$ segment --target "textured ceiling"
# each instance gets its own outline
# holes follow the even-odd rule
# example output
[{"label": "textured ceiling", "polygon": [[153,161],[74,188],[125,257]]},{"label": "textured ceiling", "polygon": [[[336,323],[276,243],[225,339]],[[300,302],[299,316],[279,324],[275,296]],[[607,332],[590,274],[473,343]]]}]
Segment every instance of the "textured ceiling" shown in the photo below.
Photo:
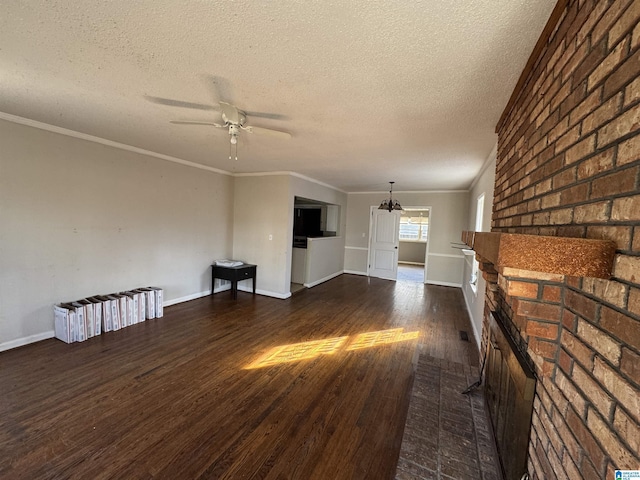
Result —
[{"label": "textured ceiling", "polygon": [[[494,129],[523,68],[556,2],[549,0],[470,0],[445,2],[440,0],[260,1],[134,1],[128,0],[0,1],[0,112],[41,122],[235,173],[293,171],[348,191],[386,190],[388,180],[395,180],[397,191],[467,189],[495,144]],[[171,124],[170,120],[220,121],[219,101],[229,102],[246,111],[279,114],[277,119],[249,115],[248,124],[291,132],[291,140],[242,132],[238,145],[238,160],[229,160],[229,136],[224,130],[209,126]],[[215,106],[216,110],[191,109],[151,102],[149,96]]]}]

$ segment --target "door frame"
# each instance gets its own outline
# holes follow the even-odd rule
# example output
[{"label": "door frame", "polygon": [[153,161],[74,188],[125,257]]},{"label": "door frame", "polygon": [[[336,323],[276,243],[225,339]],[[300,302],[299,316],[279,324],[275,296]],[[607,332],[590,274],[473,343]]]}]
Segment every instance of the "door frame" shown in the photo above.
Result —
[{"label": "door frame", "polygon": [[428,211],[429,225],[425,250],[424,266],[423,273],[423,283],[427,283],[427,274],[429,254],[432,222],[433,206],[415,206],[412,205],[404,207],[405,210],[408,209],[424,211]]},{"label": "door frame", "polygon": [[[427,276],[429,255],[432,231],[433,206],[413,206],[413,205],[405,207],[409,209],[416,209],[430,212],[429,213],[429,226],[425,251],[423,278],[423,283],[427,284]],[[375,206],[370,206],[369,221],[369,235],[368,244],[367,265],[367,269],[366,273],[368,277],[370,276],[371,262],[371,249],[373,230],[373,212],[379,208]]]},{"label": "door frame", "polygon": [[[370,272],[372,263],[371,261],[372,249],[373,227],[374,227],[373,223],[374,217],[374,211],[380,209],[375,206],[370,206],[369,221],[369,235],[368,244],[367,267],[367,277],[371,276]],[[399,220],[396,229],[396,235],[399,236]],[[394,281],[398,280],[396,278]]]}]

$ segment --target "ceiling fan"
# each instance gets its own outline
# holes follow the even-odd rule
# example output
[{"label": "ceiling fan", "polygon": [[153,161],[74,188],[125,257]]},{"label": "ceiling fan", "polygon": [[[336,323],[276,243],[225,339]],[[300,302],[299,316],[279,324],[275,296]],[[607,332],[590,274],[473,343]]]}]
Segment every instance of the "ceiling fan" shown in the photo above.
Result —
[{"label": "ceiling fan", "polygon": [[[247,117],[250,116],[275,119],[282,119],[287,118],[282,115],[256,112],[246,112],[229,103],[220,101],[218,104],[221,112],[222,123],[206,121],[188,121],[176,120],[169,122],[174,124],[191,125],[202,125],[213,126],[217,128],[226,128],[230,137],[230,144],[236,146],[238,142],[238,137],[241,131],[285,139],[291,138],[291,134],[287,132],[278,130],[250,125],[247,124]],[[201,104],[150,96],[145,96],[148,100],[158,104],[203,110],[217,110],[219,109],[212,105]]]}]

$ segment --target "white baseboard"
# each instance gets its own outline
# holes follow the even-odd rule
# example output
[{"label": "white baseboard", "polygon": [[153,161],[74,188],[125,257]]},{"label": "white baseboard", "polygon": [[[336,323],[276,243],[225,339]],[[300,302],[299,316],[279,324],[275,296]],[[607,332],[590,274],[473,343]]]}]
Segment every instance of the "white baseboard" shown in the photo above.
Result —
[{"label": "white baseboard", "polygon": [[464,290],[462,288],[462,292],[465,303],[469,317],[472,328],[474,332],[474,335],[479,352],[481,348],[481,338],[479,333],[477,330],[474,320],[471,308]]},{"label": "white baseboard", "polygon": [[449,282],[427,280],[423,283],[433,285],[442,286],[453,287],[462,288],[462,284]]},{"label": "white baseboard", "polygon": [[359,275],[363,276],[367,276],[367,272],[350,270],[344,270],[344,272],[342,273],[348,274]]},{"label": "white baseboard", "polygon": [[[201,292],[181,297],[163,302],[164,307],[170,306],[192,300],[200,298],[211,295],[211,291],[207,290]],[[230,283],[215,288],[213,293],[218,293],[223,291],[227,291],[231,289]]]},{"label": "white baseboard", "polygon": [[[6,342],[0,343],[0,352],[8,350],[51,338],[54,338],[54,331],[52,330],[41,333],[20,338]],[[169,300],[163,302],[163,307],[167,307],[206,296],[211,294],[210,290],[205,291]],[[215,293],[231,289],[230,284],[216,288]]]},{"label": "white baseboard", "polygon": [[[292,296],[290,292],[285,293],[281,293],[269,291],[258,289],[256,289],[256,294],[281,299],[286,299]],[[253,289],[248,287],[238,285],[238,290],[244,292],[253,293]]]},{"label": "white baseboard", "polygon": [[325,282],[343,274],[345,272],[341,270],[323,278],[313,282],[307,283],[304,284],[305,287],[310,288]]},{"label": "white baseboard", "polygon": [[[267,296],[280,299],[286,299],[291,297],[291,292],[284,293],[280,293],[257,289],[256,294]],[[253,291],[249,289],[245,290],[250,292]]]},{"label": "white baseboard", "polygon": [[[166,307],[181,303],[199,298],[210,295],[212,291],[208,290],[193,294],[169,300],[163,302],[163,306]],[[224,288],[218,290],[222,291]],[[226,289],[228,289],[231,287],[227,287]]]},{"label": "white baseboard", "polygon": [[8,350],[44,340],[49,339],[54,337],[54,331],[52,330],[41,333],[24,337],[6,342],[0,343],[0,352]]},{"label": "white baseboard", "polygon": [[411,265],[424,266],[425,264],[424,262],[420,262],[402,261],[398,261],[398,264],[406,264]]}]

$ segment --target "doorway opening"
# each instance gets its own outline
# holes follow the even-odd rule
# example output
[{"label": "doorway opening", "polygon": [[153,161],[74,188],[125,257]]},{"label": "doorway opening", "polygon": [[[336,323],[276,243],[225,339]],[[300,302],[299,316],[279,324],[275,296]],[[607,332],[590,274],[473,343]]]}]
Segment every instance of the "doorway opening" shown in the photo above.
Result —
[{"label": "doorway opening", "polygon": [[421,206],[404,208],[400,216],[399,235],[398,274],[396,279],[411,282],[425,283],[426,275],[428,244],[429,233],[430,207]]},{"label": "doorway opening", "polygon": [[425,206],[405,207],[402,211],[390,212],[371,207],[368,275],[386,279],[424,283],[427,276],[427,265],[429,241],[429,222],[431,215],[431,207]]},{"label": "doorway opening", "polygon": [[310,271],[310,264],[316,264],[323,259],[318,259],[318,253],[311,248],[309,239],[318,239],[339,236],[340,212],[340,205],[332,204],[321,201],[295,196],[294,201],[293,238],[292,250],[290,292],[293,294],[309,287],[315,279]]},{"label": "doorway opening", "polygon": [[417,283],[424,283],[424,278],[425,278],[423,265],[417,265],[399,262],[398,266],[397,281],[407,281]]}]

